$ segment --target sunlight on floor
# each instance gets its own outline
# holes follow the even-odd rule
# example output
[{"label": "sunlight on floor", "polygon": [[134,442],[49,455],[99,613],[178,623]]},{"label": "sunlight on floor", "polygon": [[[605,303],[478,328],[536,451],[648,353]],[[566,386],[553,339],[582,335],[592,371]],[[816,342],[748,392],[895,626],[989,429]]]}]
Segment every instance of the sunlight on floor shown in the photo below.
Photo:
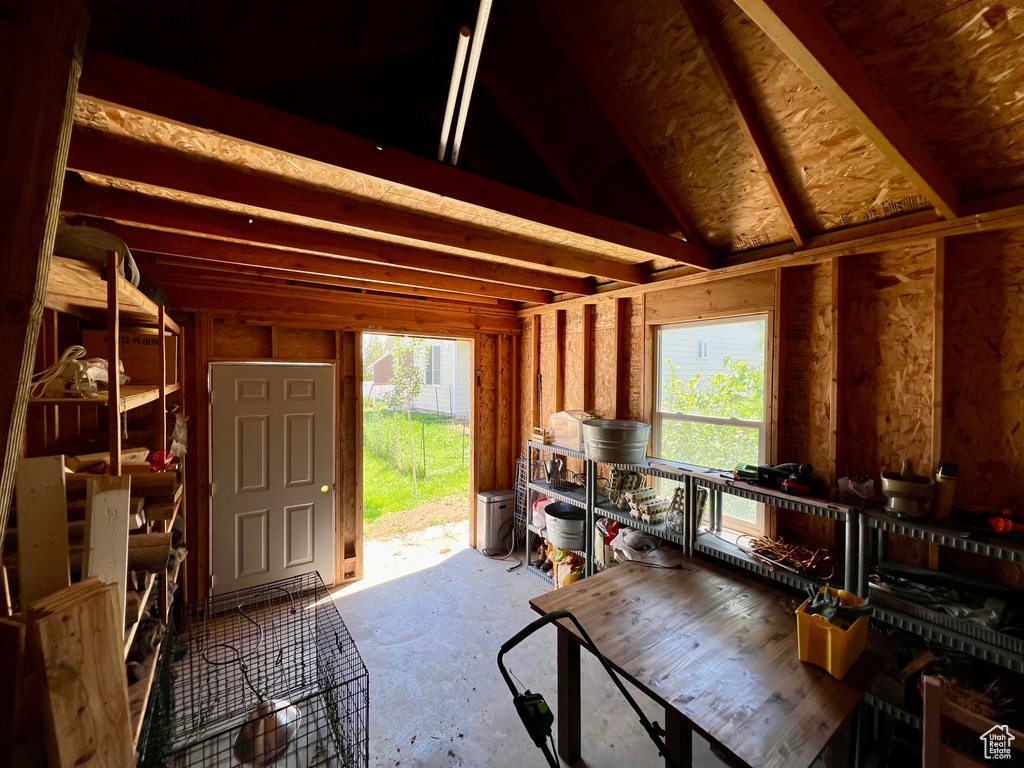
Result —
[{"label": "sunlight on floor", "polygon": [[351,595],[371,587],[433,567],[469,547],[469,520],[429,527],[421,531],[404,534],[399,538],[364,541],[364,578],[354,584],[331,591],[333,596]]}]

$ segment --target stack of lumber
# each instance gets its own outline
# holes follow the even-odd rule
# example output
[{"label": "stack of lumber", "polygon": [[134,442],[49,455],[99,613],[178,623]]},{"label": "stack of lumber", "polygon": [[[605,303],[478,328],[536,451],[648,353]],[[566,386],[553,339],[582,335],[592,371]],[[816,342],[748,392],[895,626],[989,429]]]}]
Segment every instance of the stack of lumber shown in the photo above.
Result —
[{"label": "stack of lumber", "polygon": [[94,577],[68,587],[32,604],[26,638],[26,652],[30,666],[35,659],[42,684],[42,720],[50,768],[80,768],[108,766],[130,766],[135,762],[128,689],[122,654],[123,621],[120,616],[118,587]]}]

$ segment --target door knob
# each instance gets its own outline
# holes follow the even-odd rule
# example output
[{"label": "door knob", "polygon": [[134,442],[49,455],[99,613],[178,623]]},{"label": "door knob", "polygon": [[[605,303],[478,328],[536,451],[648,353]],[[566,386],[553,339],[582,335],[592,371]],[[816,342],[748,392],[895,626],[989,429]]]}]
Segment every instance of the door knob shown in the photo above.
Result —
[{"label": "door knob", "polygon": [[324,493],[328,493],[329,491],[329,486],[325,484],[321,486],[320,490]]}]

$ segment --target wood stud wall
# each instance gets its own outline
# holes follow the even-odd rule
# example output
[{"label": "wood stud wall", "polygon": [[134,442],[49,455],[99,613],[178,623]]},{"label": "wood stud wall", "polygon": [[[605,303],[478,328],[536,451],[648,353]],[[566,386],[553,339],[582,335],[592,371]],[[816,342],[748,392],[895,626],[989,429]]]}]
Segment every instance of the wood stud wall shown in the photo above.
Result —
[{"label": "wood stud wall", "polygon": [[[1024,229],[1008,229],[887,247],[881,252],[834,257],[806,265],[702,279],[663,289],[653,286],[625,297],[599,296],[566,306],[565,407],[583,402],[586,371],[593,366],[594,406],[603,414],[650,420],[652,404],[653,327],[663,324],[768,311],[770,370],[779,384],[772,388],[774,461],[808,461],[832,483],[849,471],[879,476],[881,471],[898,470],[904,458],[912,460],[918,473],[931,473],[941,459],[959,463],[956,503],[1021,506],[1024,470]],[[531,404],[528,371],[541,368],[545,387],[555,375],[556,307],[524,310],[522,401],[524,409]],[[841,544],[841,534],[831,521],[779,510],[770,532],[815,546]],[[928,545],[892,535],[891,557],[927,566]],[[546,392],[538,409],[523,411],[523,440],[534,423],[546,426],[556,403]],[[970,555],[943,549],[941,567],[979,575],[979,562]],[[1000,563],[1002,580],[1024,586],[1024,568]],[[583,355],[584,317],[593,317],[593,346]],[[541,361],[534,363],[537,348],[531,334],[539,332]]]}]

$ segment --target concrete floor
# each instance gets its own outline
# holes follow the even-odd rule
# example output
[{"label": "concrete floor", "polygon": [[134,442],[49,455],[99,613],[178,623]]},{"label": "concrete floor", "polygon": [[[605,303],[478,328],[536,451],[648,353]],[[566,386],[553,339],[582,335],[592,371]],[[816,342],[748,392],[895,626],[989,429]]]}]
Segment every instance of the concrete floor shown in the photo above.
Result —
[{"label": "concrete floor", "polygon": [[[529,607],[529,599],[546,591],[545,583],[524,569],[506,574],[507,562],[493,561],[466,547],[467,523],[431,528],[415,541],[365,542],[365,580],[335,592],[340,612],[354,637],[370,675],[370,766],[536,768],[547,765],[539,750],[530,741],[515,712],[509,692],[496,667],[498,646],[537,616]],[[587,768],[658,765],[657,753],[635,716],[591,654],[582,653],[583,753]],[[554,628],[545,628],[518,646],[505,661],[524,686],[542,693],[553,707],[557,702]],[[721,766],[702,739],[695,739],[695,767]],[[631,690],[650,718],[664,724],[663,711],[643,695]]]}]

